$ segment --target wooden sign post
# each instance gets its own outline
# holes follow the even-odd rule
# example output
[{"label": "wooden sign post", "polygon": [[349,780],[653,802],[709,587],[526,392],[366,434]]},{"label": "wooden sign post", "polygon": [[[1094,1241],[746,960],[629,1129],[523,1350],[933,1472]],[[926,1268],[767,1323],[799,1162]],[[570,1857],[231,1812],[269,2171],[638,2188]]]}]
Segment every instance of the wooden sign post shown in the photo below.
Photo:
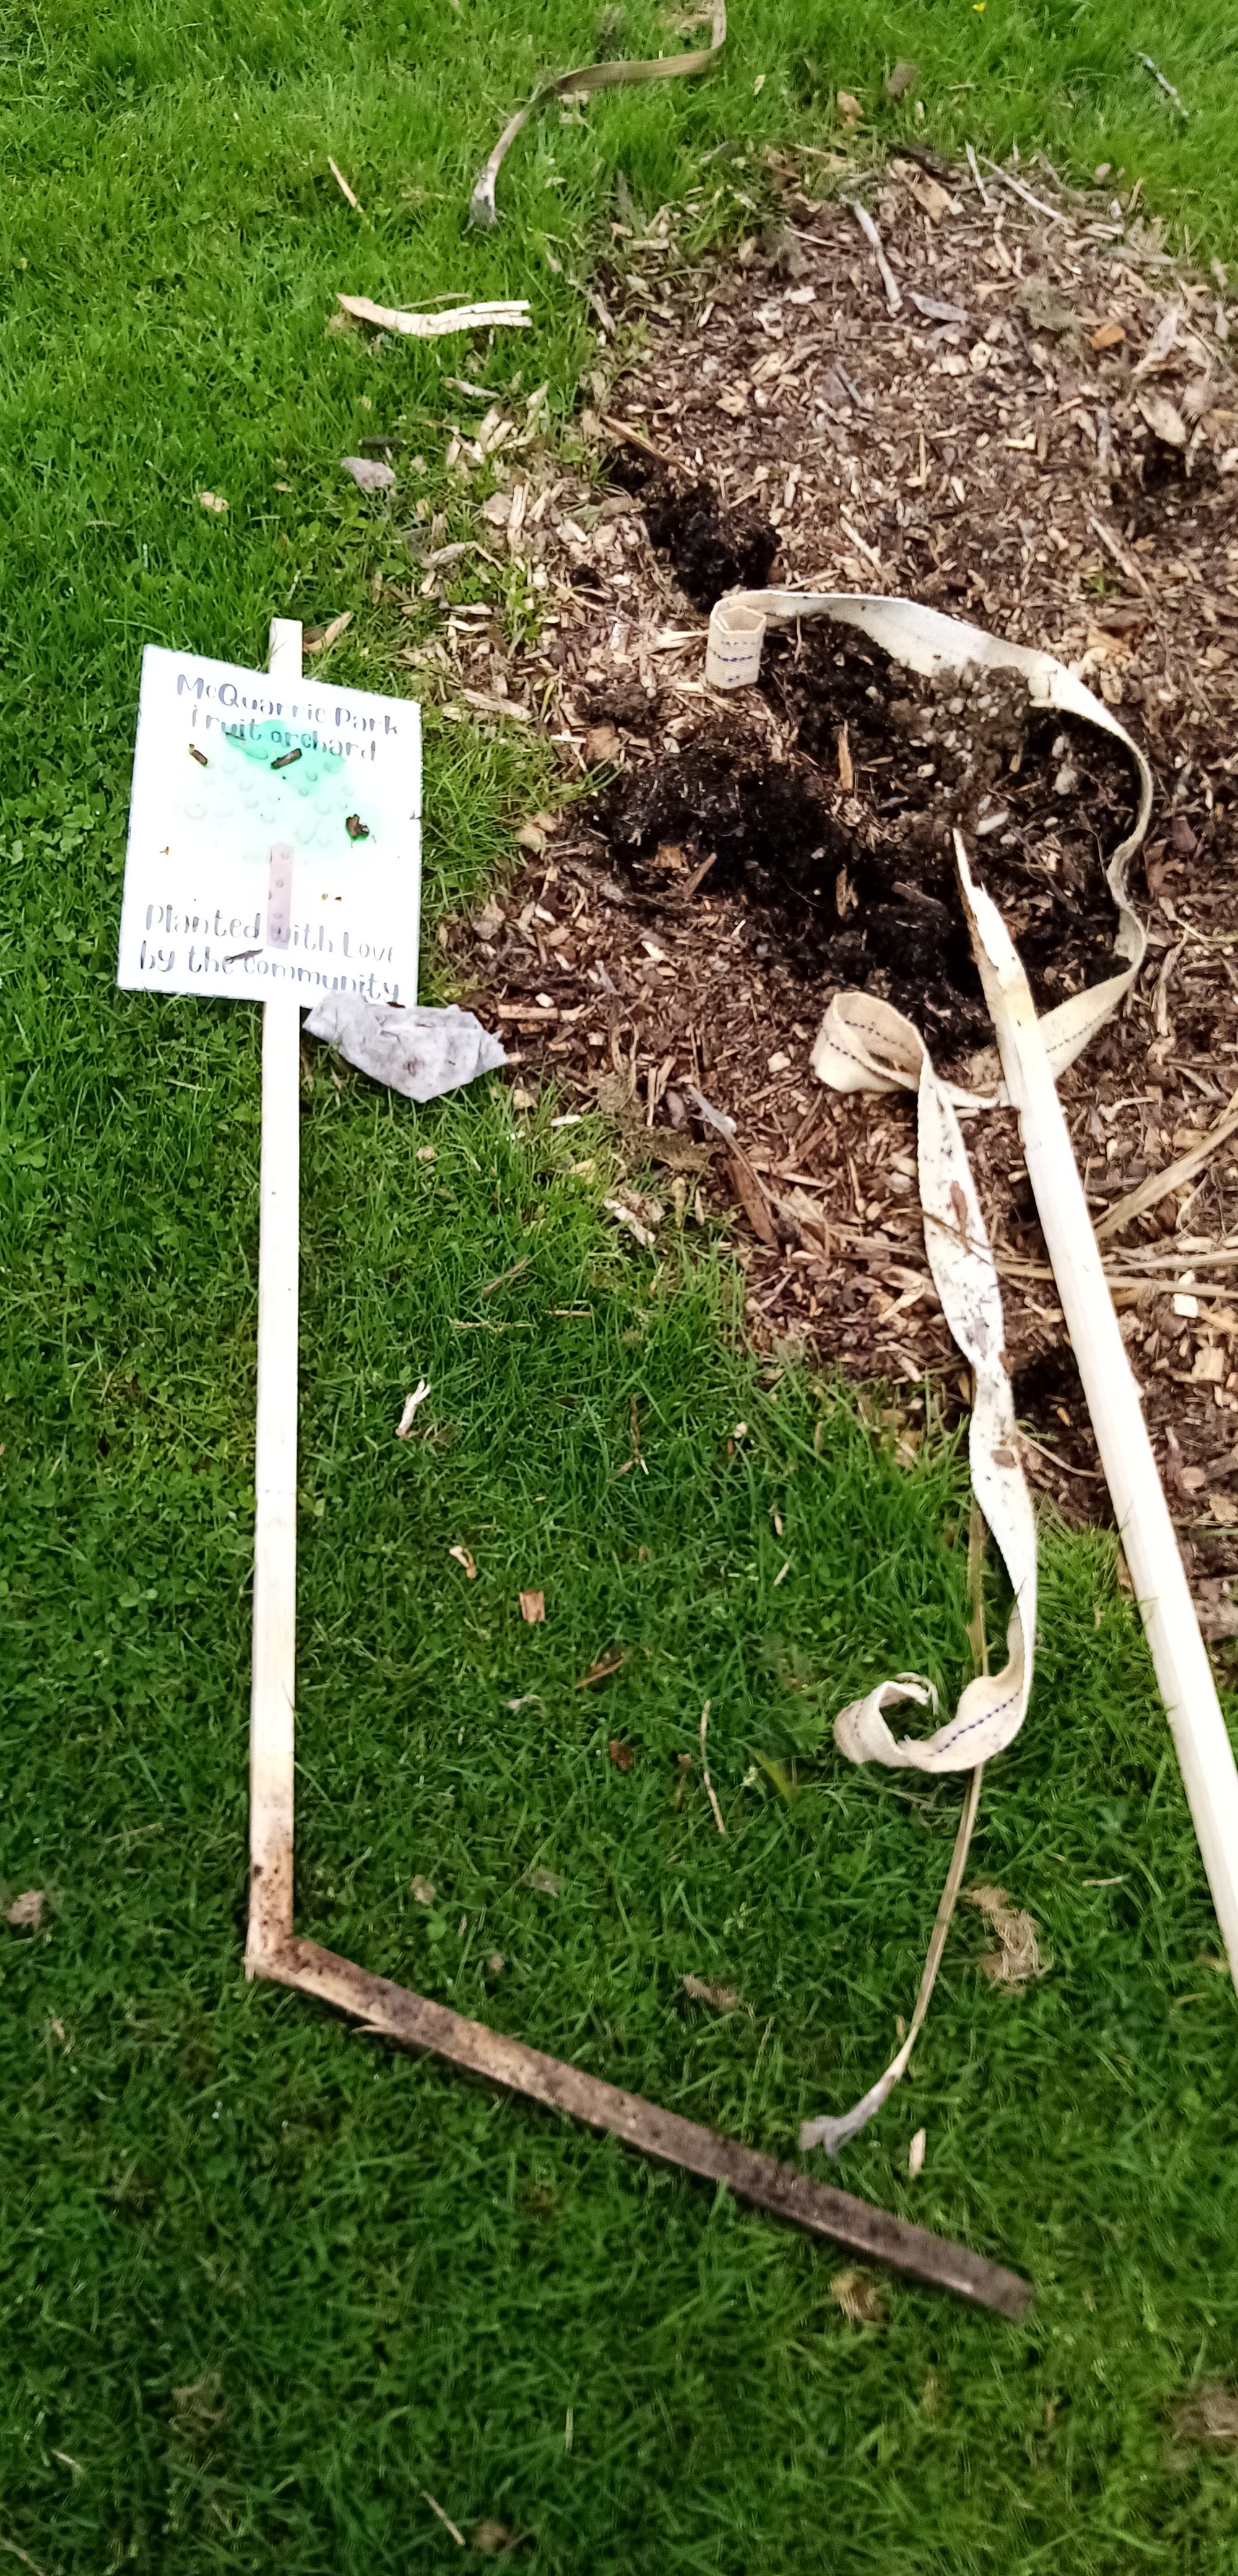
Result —
[{"label": "wooden sign post", "polygon": [[[296,1532],[299,1303],[300,1099],[300,1005],[296,993],[280,992],[263,1005],[253,1619],[250,1742],[250,1891],[246,1965],[249,1976],[262,1972],[293,1934],[294,1737],[296,1633]],[[274,620],[271,625],[269,666],[273,678],[301,679],[303,632],[298,621]]]}]

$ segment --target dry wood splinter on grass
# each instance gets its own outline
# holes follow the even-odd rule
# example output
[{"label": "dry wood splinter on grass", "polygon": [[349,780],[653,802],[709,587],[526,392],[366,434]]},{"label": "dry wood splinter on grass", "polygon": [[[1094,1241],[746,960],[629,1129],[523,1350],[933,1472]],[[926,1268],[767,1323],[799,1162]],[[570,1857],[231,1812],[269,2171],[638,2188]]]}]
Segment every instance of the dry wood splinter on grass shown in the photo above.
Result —
[{"label": "dry wood splinter on grass", "polygon": [[429,1397],[430,1389],[428,1380],[422,1379],[406,1399],[395,1435],[397,1439],[404,1440],[409,1438],[419,1406]]},{"label": "dry wood splinter on grass", "polygon": [[348,204],[353,208],[372,229],[371,219],[366,214],[349,183],[333,158],[328,155],[328,166]]},{"label": "dry wood splinter on grass", "polygon": [[463,2534],[430,2492],[422,2489],[423,2497],[437,2518],[441,2522],[457,2545],[463,2548],[467,2545]]},{"label": "dry wood splinter on grass", "polygon": [[623,1667],[626,1659],[624,1652],[618,1651],[599,1659],[574,1685],[575,1690],[580,1691],[612,1677]]},{"label": "dry wood splinter on grass", "polygon": [[527,299],[463,304],[439,312],[406,310],[381,306],[368,297],[337,294],[337,302],[346,315],[381,329],[412,338],[430,339],[487,327],[531,327],[531,312]]},{"label": "dry wood splinter on grass", "polygon": [[725,1839],[726,1829],[708,1768],[706,1748],[708,1723],[711,1703],[707,1699],[703,1707],[700,1720],[700,1739],[702,1776],[718,1832]]},{"label": "dry wood splinter on grass", "polygon": [[316,655],[325,653],[338,641],[353,621],[353,611],[346,611],[338,614],[323,627],[307,629],[303,639],[304,652]]},{"label": "dry wood splinter on grass", "polygon": [[[17,2544],[6,2537],[0,2536],[0,2546],[32,2571],[32,2576],[44,2576],[44,2572],[29,2554]],[[65,2455],[56,2452],[58,2458]]]}]

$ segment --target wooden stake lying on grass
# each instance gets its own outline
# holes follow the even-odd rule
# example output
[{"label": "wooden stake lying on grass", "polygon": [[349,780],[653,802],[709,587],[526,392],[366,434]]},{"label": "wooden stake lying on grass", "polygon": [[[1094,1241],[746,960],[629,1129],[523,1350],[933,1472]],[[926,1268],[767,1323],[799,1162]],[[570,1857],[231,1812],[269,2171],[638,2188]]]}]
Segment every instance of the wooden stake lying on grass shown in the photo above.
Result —
[{"label": "wooden stake lying on grass", "polygon": [[[636,2150],[729,2188],[772,2214],[1013,2319],[1024,2316],[1033,2296],[1029,2282],[980,2255],[559,2061],[387,1981],[293,1934],[293,1878],[299,1208],[299,1007],[295,995],[273,997],[264,1006],[261,1146],[255,1553],[250,1763],[250,1889],[246,1972],[291,1987],[360,2020],[366,2029],[398,2045],[425,2049],[489,2082],[617,2136]],[[302,631],[296,622],[275,620],[271,627],[269,665],[272,675],[300,679]],[[705,1772],[720,1831],[723,1822]],[[703,1763],[707,1710],[701,1721]]]},{"label": "wooden stake lying on grass", "polygon": [[1068,1133],[1024,969],[996,905],[971,878],[965,847],[957,831],[955,841],[962,896],[1010,1099],[1017,1110],[1026,1164],[1166,1711],[1232,1975],[1238,1986],[1238,1775],[1199,1625]]},{"label": "wooden stake lying on grass", "polygon": [[482,2026],[429,1999],[421,1998],[309,1942],[293,1938],[265,1967],[264,1973],[359,2020],[366,2030],[400,2045],[431,2051],[480,2078],[607,2132],[644,2154],[725,2186],[755,2205],[859,2253],[1016,2320],[1027,2312],[1032,2294],[1029,2282],[981,2256],[732,2140]]}]

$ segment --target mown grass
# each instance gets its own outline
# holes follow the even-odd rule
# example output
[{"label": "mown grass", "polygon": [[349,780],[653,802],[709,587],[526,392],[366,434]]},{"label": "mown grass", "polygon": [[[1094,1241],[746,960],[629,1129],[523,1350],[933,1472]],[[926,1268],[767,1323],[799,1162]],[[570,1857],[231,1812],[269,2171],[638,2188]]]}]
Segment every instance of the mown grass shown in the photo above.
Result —
[{"label": "mown grass", "polygon": [[[544,2570],[873,2571],[1234,2571],[1233,2463],[1174,2440],[1177,2399],[1235,2370],[1233,2011],[1168,1741],[1106,1543],[1048,1535],[1038,1690],[1025,1736],[989,1779],[974,1865],[1038,1916],[1052,1968],[1020,1997],[993,1991],[976,1966],[988,1935],[965,1913],[909,2083],[844,2163],[845,2180],[1031,2272],[1038,2307],[1017,2331],[892,2282],[885,2327],[854,2328],[831,2299],[829,2255],[669,2173],[347,2033],[294,1997],[242,1981],[258,1032],[248,1010],[116,995],[112,975],[137,662],[146,639],[261,660],[268,615],[355,612],[336,675],[406,686],[372,575],[408,576],[407,508],[468,526],[441,468],[446,371],[548,384],[561,414],[595,345],[579,292],[619,165],[646,206],[686,188],[720,139],[831,141],[833,90],[859,90],[880,136],[914,119],[877,103],[886,64],[915,55],[930,140],[1041,144],[1075,173],[1102,156],[1144,177],[1147,206],[1228,255],[1238,183],[1223,101],[1235,32],[1195,10],[737,9],[731,63],[711,85],[617,99],[516,146],[494,238],[460,232],[472,171],[535,70],[595,51],[596,15],[573,7],[74,9],[60,2],[6,21],[2,486],[4,1310],[3,1884],[50,1891],[45,1928],[1,1941],[0,2544],[45,2572],[470,2566],[423,2493],[465,2530],[497,2517]],[[965,1671],[960,1464],[937,1433],[911,1473],[830,1393],[744,1357],[726,1262],[703,1244],[643,1255],[599,1214],[611,1150],[602,1132],[513,1115],[501,1083],[419,1114],[315,1058],[306,1101],[298,1920],[363,1962],[782,2153],[806,2111],[847,2103],[882,2064],[913,1991],[958,1797],[841,1768],[827,1722],[852,1690],[913,1658],[951,1690]],[[505,862],[509,822],[547,786],[536,754],[439,726],[427,738],[427,926]],[[388,298],[530,292],[536,331],[495,349],[373,352],[322,330],[338,285]],[[401,417],[411,446],[393,513],[343,484],[337,458]],[[726,1841],[682,1769],[706,1697]],[[1144,43],[1197,111],[1183,133],[1131,54]],[[757,1757],[820,1748],[786,1803]],[[738,1989],[731,2016],[687,2003],[685,1972]],[[402,1397],[426,1374],[425,1436],[394,1443]],[[652,10],[631,8],[618,44],[635,52],[668,40]],[[334,152],[374,222],[360,227],[325,172]],[[626,1657],[609,1683],[575,1688],[609,1647]],[[526,1587],[545,1589],[545,1628],[518,1619]],[[929,2157],[913,2187],[906,2146],[924,2124]]]}]

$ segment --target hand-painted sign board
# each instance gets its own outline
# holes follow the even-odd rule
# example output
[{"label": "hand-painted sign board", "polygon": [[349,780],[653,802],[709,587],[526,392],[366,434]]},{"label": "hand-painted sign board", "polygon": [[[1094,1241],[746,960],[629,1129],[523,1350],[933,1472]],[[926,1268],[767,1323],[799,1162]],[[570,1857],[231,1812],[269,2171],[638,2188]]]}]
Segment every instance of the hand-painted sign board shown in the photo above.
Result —
[{"label": "hand-painted sign board", "polygon": [[421,768],[420,713],[417,704],[308,679],[294,681],[151,645],[144,653],[121,925],[118,982],[124,988],[258,1000],[293,991],[307,1006],[336,990],[387,1003],[416,1000],[420,878]]}]

